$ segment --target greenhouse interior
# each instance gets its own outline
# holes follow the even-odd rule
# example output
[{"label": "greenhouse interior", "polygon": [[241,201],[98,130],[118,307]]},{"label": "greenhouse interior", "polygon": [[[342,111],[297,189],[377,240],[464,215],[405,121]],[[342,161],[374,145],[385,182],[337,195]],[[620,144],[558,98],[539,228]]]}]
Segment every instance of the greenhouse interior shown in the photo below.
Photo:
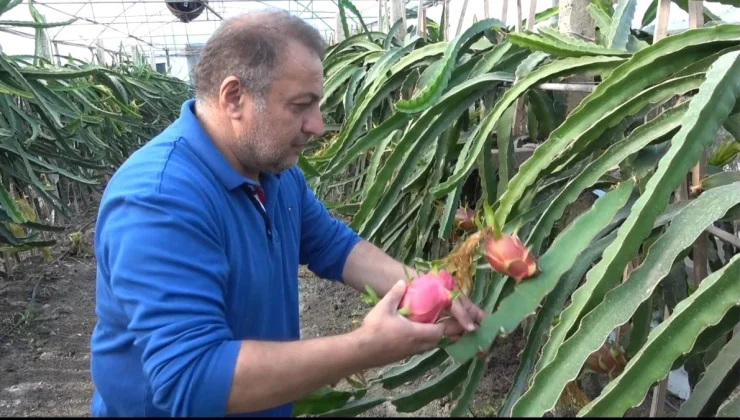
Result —
[{"label": "greenhouse interior", "polygon": [[[221,416],[244,413],[308,417],[740,417],[740,1],[729,0],[0,0],[0,417]],[[282,109],[254,107],[248,119],[229,115],[227,81],[254,100],[241,77],[223,78],[219,101],[195,100],[194,84],[203,49],[224,22],[249,12],[283,10],[314,28],[323,41],[323,58],[307,54],[302,66],[316,68],[314,83],[291,83],[281,71],[297,71],[295,65],[276,65],[267,92],[323,87],[306,109],[281,122]],[[183,192],[137,193],[132,185],[150,185],[152,163],[174,169],[156,150],[168,141],[165,130],[196,152],[184,156]],[[278,152],[291,124],[308,138],[286,167],[298,180],[295,187],[266,165],[245,169],[263,153]],[[285,342],[257,351],[259,361],[240,353],[248,368],[236,363],[235,341],[251,337]],[[237,178],[251,187],[237,193],[219,184],[219,205],[195,173],[206,168],[208,180]],[[203,112],[241,129],[224,134]],[[397,280],[404,280],[402,296],[389,293]],[[237,207],[237,229],[224,228]],[[197,119],[183,104],[199,104]],[[274,269],[262,279],[265,259]],[[420,322],[428,335],[422,347]],[[349,252],[347,238],[359,239]]]}]

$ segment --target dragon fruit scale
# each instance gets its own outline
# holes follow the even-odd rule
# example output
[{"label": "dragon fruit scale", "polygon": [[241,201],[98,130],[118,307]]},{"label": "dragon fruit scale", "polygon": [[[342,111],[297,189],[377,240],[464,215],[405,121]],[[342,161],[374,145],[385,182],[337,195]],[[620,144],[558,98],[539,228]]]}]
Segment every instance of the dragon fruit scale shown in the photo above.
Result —
[{"label": "dragon fruit scale", "polygon": [[444,287],[452,292],[455,288],[455,284],[453,276],[449,273],[443,269],[439,270],[433,268],[431,271],[419,277],[420,278],[433,277],[434,280],[441,282]]},{"label": "dragon fruit scale", "polygon": [[536,258],[529,249],[525,248],[517,236],[511,235],[501,234],[498,238],[493,235],[488,236],[485,242],[485,258],[494,270],[513,278],[518,282],[530,277],[534,276],[539,273]]},{"label": "dragon fruit scale", "polygon": [[451,275],[442,269],[439,273],[431,272],[425,274],[411,281],[407,288],[398,308],[398,313],[406,317],[412,321],[422,323],[435,323],[443,312],[451,308],[453,300],[459,295],[459,291],[454,290],[454,281]]}]

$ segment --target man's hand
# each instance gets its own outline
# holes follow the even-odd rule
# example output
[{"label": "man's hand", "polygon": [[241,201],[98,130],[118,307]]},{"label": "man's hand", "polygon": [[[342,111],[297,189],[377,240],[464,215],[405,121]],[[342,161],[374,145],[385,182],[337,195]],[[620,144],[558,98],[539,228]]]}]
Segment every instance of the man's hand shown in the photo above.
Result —
[{"label": "man's hand", "polygon": [[[396,312],[406,288],[405,282],[400,282],[387,292],[385,296],[366,316],[361,327],[349,333],[319,338],[284,342],[277,342],[246,340],[241,342],[227,407],[227,414],[259,411],[298,399],[325,385],[335,383],[344,378],[365,370],[399,362],[409,356],[435,348],[443,338],[444,326],[440,324],[425,324],[412,322]],[[258,381],[261,386],[254,386]]]},{"label": "man's hand", "polygon": [[476,305],[465,295],[461,294],[458,298],[453,301],[451,312],[452,318],[445,320],[442,324],[444,327],[444,335],[453,341],[457,341],[465,331],[471,332],[478,328],[485,316],[485,312]]},{"label": "man's hand", "polygon": [[373,364],[377,366],[381,366],[397,362],[409,356],[432,349],[438,346],[445,334],[446,325],[442,324],[428,324],[413,322],[398,313],[398,306],[405,292],[407,285],[403,280],[394,285],[365,317],[361,326],[355,332],[362,337],[360,341],[371,347],[370,354],[374,355]]},{"label": "man's hand", "polygon": [[[419,275],[413,268],[408,267],[392,258],[374,245],[366,241],[361,241],[351,251],[345,264],[343,277],[346,284],[361,292],[365,292],[365,285],[369,285],[379,296],[384,296],[397,280],[405,278],[406,273],[413,278]],[[452,318],[443,322],[445,336],[455,341],[466,331],[474,331],[483,320],[485,313],[466,296],[461,294],[453,303],[451,310]]]}]

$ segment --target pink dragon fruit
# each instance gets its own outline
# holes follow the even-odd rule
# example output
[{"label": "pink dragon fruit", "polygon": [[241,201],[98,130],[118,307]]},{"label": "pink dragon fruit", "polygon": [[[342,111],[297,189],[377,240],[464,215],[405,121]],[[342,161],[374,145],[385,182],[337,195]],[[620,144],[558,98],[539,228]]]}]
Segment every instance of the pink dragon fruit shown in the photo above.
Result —
[{"label": "pink dragon fruit", "polygon": [[485,258],[494,270],[498,272],[512,277],[518,283],[525,279],[538,275],[539,271],[536,258],[529,249],[527,249],[516,235],[508,235],[502,234],[498,237],[494,234],[486,239],[485,246]]},{"label": "pink dragon fruit", "polygon": [[435,323],[443,312],[451,308],[453,300],[459,295],[459,291],[454,290],[454,280],[450,274],[443,270],[438,273],[430,272],[425,274],[411,281],[399,305],[398,313],[406,317],[411,321],[423,323]]},{"label": "pink dragon fruit", "polygon": [[443,269],[438,271],[434,269],[431,271],[421,276],[420,278],[429,277],[427,276],[436,277],[437,282],[438,281],[448,290],[453,291],[455,288],[455,284],[453,276],[449,273]]}]

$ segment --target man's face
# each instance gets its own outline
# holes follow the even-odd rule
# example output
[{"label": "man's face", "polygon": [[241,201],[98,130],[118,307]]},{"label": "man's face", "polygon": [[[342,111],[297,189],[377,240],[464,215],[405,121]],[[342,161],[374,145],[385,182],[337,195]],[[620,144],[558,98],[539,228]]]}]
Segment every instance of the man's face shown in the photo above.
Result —
[{"label": "man's face", "polygon": [[321,60],[300,44],[293,44],[287,49],[285,58],[276,70],[276,76],[268,93],[262,101],[245,101],[244,116],[237,128],[236,151],[237,157],[245,167],[256,172],[276,173],[295,165],[311,136],[321,136],[324,130],[323,121],[319,106],[319,102],[323,94],[323,69]]}]

